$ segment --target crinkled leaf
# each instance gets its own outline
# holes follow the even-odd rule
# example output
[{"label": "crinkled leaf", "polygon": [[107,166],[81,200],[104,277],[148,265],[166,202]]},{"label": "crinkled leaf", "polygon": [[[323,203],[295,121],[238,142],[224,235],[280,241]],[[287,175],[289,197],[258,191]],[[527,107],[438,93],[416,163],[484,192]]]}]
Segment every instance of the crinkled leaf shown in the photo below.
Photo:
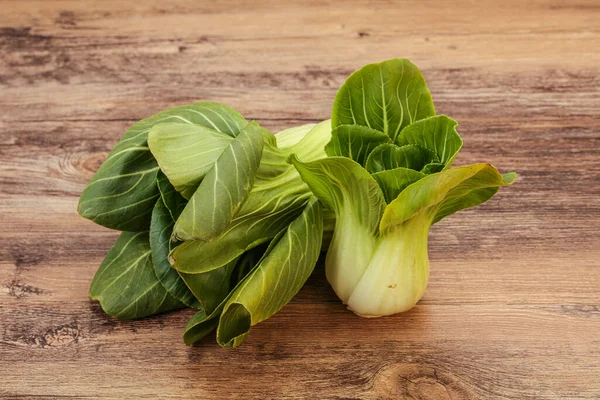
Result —
[{"label": "crinkled leaf", "polygon": [[322,237],[322,214],[319,202],[315,199],[307,204],[305,209],[299,217],[289,225],[285,232],[269,253],[249,275],[236,287],[224,306],[217,330],[217,342],[224,347],[235,347],[241,344],[246,338],[251,327],[270,317],[277,312],[295,296],[312,272],[319,256]]},{"label": "crinkled leaf", "polygon": [[239,134],[222,152],[193,195],[175,225],[174,234],[179,240],[201,240],[207,242],[222,234],[229,225],[252,188],[263,150],[263,137],[262,128],[254,123],[250,123]]},{"label": "crinkled leaf", "polygon": [[367,160],[365,167],[370,173],[374,173],[401,167],[420,171],[425,165],[438,160],[437,155],[431,151],[423,147],[412,144],[400,147],[394,144],[386,143],[378,146],[372,151]]},{"label": "crinkled leaf", "polygon": [[147,144],[148,133],[155,124],[176,122],[210,127],[234,137],[247,122],[235,110],[217,103],[202,102],[169,109],[142,120],[131,126],[114,147],[83,191],[79,202],[78,211],[82,216],[108,228],[130,231],[139,231],[146,230],[150,227],[151,214],[159,194],[156,183],[157,164]]},{"label": "crinkled leaf", "polygon": [[171,296],[160,283],[155,273],[149,242],[149,233],[145,232],[123,232],[119,237],[103,261],[92,282],[90,289],[90,297],[94,300],[98,300],[106,313],[120,319],[131,319],[144,317],[183,307],[183,303]]},{"label": "crinkled leaf", "polygon": [[332,124],[334,128],[340,125],[362,125],[383,132],[394,141],[403,128],[415,121],[434,115],[435,111],[430,93],[423,77],[417,67],[406,59],[393,59],[382,62],[365,66],[351,75],[338,91],[334,103],[332,115]]},{"label": "crinkled leaf", "polygon": [[328,156],[343,156],[351,159],[364,166],[370,153],[378,146],[383,143],[387,143],[392,140],[383,132],[369,128],[365,126],[355,125],[340,125],[333,129],[331,141],[324,147]]},{"label": "crinkled leaf", "polygon": [[477,205],[489,199],[495,193],[490,189],[511,184],[516,179],[516,174],[512,173],[501,175],[498,170],[489,164],[475,164],[468,166],[449,169],[442,172],[430,175],[409,186],[393,201],[387,206],[381,221],[380,229],[382,233],[392,230],[396,226],[421,213],[428,213],[434,222],[461,209]]},{"label": "crinkled leaf", "polygon": [[396,143],[400,146],[411,144],[415,144],[426,148],[432,151],[437,155],[439,162],[445,165],[445,168],[449,168],[458,152],[462,146],[462,140],[456,130],[457,122],[450,118],[444,115],[437,115],[413,123],[402,130],[396,139]]},{"label": "crinkled leaf", "polygon": [[395,199],[407,186],[425,177],[424,173],[407,168],[398,168],[377,172],[372,174],[373,178],[379,183],[385,197],[387,203],[389,203]]},{"label": "crinkled leaf", "polygon": [[436,173],[441,171],[445,169],[445,164],[437,162],[433,162],[424,166],[421,170],[421,172],[428,175],[429,174]]},{"label": "crinkled leaf", "polygon": [[[168,257],[170,249],[170,240],[174,224],[173,218],[162,198],[159,198],[153,212],[150,233],[150,245],[152,252],[152,260],[157,278],[168,293],[188,306],[195,308],[200,308],[200,302],[188,288],[179,273],[171,266]],[[175,191],[178,196],[180,195]]]}]

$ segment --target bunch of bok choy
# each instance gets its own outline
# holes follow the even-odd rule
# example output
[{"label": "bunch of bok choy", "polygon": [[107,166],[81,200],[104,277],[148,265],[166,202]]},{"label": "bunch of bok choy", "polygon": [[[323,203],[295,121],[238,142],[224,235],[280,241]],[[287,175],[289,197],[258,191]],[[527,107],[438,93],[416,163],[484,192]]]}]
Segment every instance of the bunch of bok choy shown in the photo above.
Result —
[{"label": "bunch of bok choy", "polygon": [[273,315],[292,299],[313,271],[321,250],[326,250],[326,276],[338,296],[353,312],[370,318],[409,310],[423,295],[429,275],[427,244],[429,226],[458,210],[483,203],[516,178],[514,173],[502,175],[489,164],[450,168],[462,144],[454,119],[436,114],[431,96],[419,69],[406,59],[395,59],[364,67],[350,76],[336,95],[331,120],[290,128],[275,135],[224,104],[204,102],[173,108],[134,124],[120,139],[82,193],[78,213],[103,226],[123,231],[102,263],[91,284],[90,294],[109,315],[122,319],[138,318],[188,306],[198,310],[185,329],[184,341],[190,345],[216,329],[217,342],[224,347],[236,346],[244,342],[251,327]]}]

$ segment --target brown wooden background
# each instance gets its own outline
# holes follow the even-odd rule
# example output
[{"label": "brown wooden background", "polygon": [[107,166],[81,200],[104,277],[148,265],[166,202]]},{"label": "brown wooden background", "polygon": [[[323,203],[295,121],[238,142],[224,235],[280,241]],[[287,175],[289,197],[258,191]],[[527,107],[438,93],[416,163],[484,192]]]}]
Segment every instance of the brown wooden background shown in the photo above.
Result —
[{"label": "brown wooden background", "polygon": [[[348,399],[600,399],[600,2],[594,1],[403,2],[375,1],[244,2],[240,1],[48,1],[0,0],[0,398]],[[362,65],[394,57],[409,57],[424,71],[439,112],[456,117],[466,144],[455,165],[488,160],[504,171],[518,170],[520,180],[484,206],[455,215],[432,228],[430,247],[432,269],[429,287],[422,301],[410,313],[382,319],[362,320],[344,309],[327,285],[320,267],[299,295],[276,316],[253,329],[247,343],[235,350],[221,350],[211,338],[195,348],[182,345],[181,332],[192,312],[185,311],[134,322],[119,322],[108,317],[86,296],[93,274],[118,234],[78,217],[75,206],[82,188],[126,128],[135,121],[171,106],[201,100],[222,101],[273,130],[328,118],[335,93],[348,74]]]}]

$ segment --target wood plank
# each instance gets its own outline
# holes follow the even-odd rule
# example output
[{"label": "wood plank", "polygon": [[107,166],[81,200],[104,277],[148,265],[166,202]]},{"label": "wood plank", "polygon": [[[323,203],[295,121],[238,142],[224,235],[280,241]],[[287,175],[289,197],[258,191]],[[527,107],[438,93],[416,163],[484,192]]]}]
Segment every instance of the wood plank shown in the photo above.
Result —
[{"label": "wood plank", "polygon": [[[351,0],[341,5],[326,1],[273,1],[166,2],[0,0],[0,337],[0,398],[45,398],[368,399],[600,399],[600,181],[600,8],[595,0],[564,3],[553,1],[401,2]],[[431,278],[424,299],[409,313],[381,319],[363,320],[344,309],[330,288],[320,265],[299,294],[277,315],[252,329],[248,342],[233,351],[221,350],[211,338],[194,347],[183,346],[180,333],[193,312],[186,310],[137,321],[119,322],[107,316],[87,295],[92,276],[118,234],[78,217],[75,206],[82,188],[129,125],[164,108],[200,100],[222,101],[272,130],[328,118],[336,91],[350,72],[365,64],[399,56],[411,58],[423,71],[439,111],[458,119],[465,145],[455,164],[489,161],[502,170],[517,170],[520,180],[485,205],[448,218],[432,228],[430,238]]]},{"label": "wood plank", "polygon": [[[588,340],[598,342],[597,317],[582,318],[580,314],[562,309],[515,306],[418,306],[408,314],[382,319],[366,320],[353,316],[340,306],[322,305],[288,305],[281,313],[253,329],[248,344],[233,351],[221,351],[212,341],[190,348],[173,344],[180,343],[181,326],[186,322],[180,313],[137,322],[117,323],[86,303],[66,303],[67,308],[45,307],[34,313],[26,309],[14,308],[1,316],[18,324],[5,331],[0,356],[16,368],[7,371],[3,388],[7,394],[17,393],[26,379],[29,395],[60,395],[66,393],[83,397],[119,397],[125,389],[132,396],[151,397],[164,392],[164,386],[176,388],[173,398],[218,395],[220,389],[242,381],[245,390],[228,392],[231,398],[303,398],[307,392],[318,398],[389,398],[401,394],[421,395],[427,398],[494,398],[502,397],[535,398],[564,398],[575,395],[579,398],[593,398],[593,393],[600,389],[594,370],[597,366],[598,350],[581,345],[576,335],[581,329],[590,332]],[[41,381],[51,365],[57,366],[57,373]],[[144,379],[150,371],[154,377],[150,382]],[[570,366],[562,369],[556,362]],[[19,355],[15,357],[14,347],[19,349]]]}]

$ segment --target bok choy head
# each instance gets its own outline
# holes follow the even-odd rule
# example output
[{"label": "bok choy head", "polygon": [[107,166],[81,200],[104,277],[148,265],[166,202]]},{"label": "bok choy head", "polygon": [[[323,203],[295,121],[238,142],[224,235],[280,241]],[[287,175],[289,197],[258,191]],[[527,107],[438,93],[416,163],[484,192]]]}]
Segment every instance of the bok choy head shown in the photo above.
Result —
[{"label": "bok choy head", "polygon": [[443,115],[436,115],[431,96],[420,71],[409,60],[395,59],[377,64],[368,65],[351,75],[339,91],[335,100],[332,115],[332,138],[325,148],[329,158],[306,162],[299,156],[292,156],[290,160],[314,194],[329,209],[335,213],[336,222],[332,240],[326,258],[326,276],[337,295],[356,314],[367,317],[383,316],[410,310],[424,294],[429,274],[427,243],[429,229],[432,224],[457,211],[483,203],[493,196],[499,187],[511,184],[516,179],[516,173],[501,174],[490,164],[478,164],[456,168],[450,168],[463,143],[456,130],[457,122]]},{"label": "bok choy head", "polygon": [[[269,297],[269,310],[258,310],[263,320],[286,304],[312,271],[321,246],[322,228],[321,207],[295,169],[285,160],[293,152],[311,160],[326,157],[324,147],[331,137],[330,121],[290,128],[275,136],[255,122],[248,122],[236,111],[217,103],[201,102],[167,110],[137,123],[122,137],[82,194],[79,210],[82,215],[108,227],[133,231],[123,233],[101,266],[91,285],[90,296],[98,300],[106,312],[119,318],[131,319],[186,306],[198,309],[199,315],[211,316],[210,323],[202,325],[204,331],[219,319],[226,298],[232,295],[234,287],[244,281],[263,256],[258,280],[268,275],[279,276],[283,251],[265,253],[265,247],[274,248],[281,238],[294,238],[293,243],[286,243],[302,261],[287,260],[293,274],[291,280],[271,279],[264,283],[243,285],[235,294],[249,301],[248,310],[253,315],[251,324],[256,323],[252,300],[281,290],[285,294]],[[310,231],[302,229],[303,223],[293,224],[299,217],[304,221],[309,216],[313,220]],[[298,227],[286,236],[281,233],[291,226]],[[224,330],[228,324],[239,323],[228,317]]]}]

